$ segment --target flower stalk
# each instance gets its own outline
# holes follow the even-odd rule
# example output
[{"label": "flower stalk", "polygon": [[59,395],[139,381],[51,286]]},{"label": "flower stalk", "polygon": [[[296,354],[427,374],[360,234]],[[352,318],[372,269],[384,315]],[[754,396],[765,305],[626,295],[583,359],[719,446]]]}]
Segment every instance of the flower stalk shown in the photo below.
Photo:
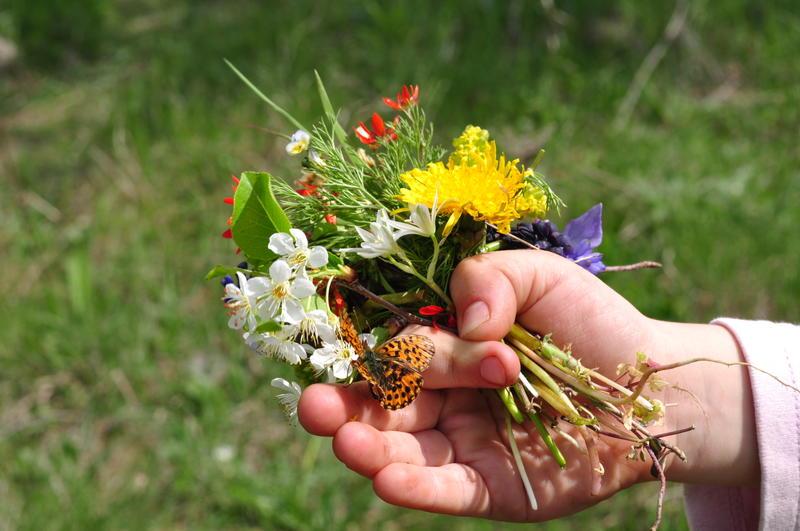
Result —
[{"label": "flower stalk", "polygon": [[566,469],[567,465],[566,459],[555,442],[552,436],[549,432],[538,414],[533,412],[529,412],[528,415],[530,419],[533,423],[543,441],[562,470]]}]

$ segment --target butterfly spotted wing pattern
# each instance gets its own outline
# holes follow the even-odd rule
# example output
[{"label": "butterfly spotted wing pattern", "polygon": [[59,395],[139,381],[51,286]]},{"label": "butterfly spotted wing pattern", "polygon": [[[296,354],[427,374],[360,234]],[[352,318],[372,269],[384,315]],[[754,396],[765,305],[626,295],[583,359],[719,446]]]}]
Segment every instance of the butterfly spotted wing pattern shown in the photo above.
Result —
[{"label": "butterfly spotted wing pattern", "polygon": [[429,365],[435,351],[434,343],[427,337],[420,335],[403,335],[392,338],[374,350],[366,349],[357,363],[357,367],[362,376],[368,381],[373,395],[385,409],[395,410],[403,408],[410,404],[419,394],[423,381],[421,374]]},{"label": "butterfly spotted wing pattern", "polygon": [[351,345],[359,356],[363,356],[365,350],[365,346],[362,341],[358,336],[356,329],[350,316],[347,312],[343,312],[339,317],[339,334],[340,338]]}]

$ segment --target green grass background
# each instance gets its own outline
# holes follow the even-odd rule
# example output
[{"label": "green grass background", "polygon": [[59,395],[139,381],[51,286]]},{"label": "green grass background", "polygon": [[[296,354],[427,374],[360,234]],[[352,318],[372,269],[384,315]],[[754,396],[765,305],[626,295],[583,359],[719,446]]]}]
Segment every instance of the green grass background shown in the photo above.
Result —
[{"label": "green grass background", "polygon": [[[390,507],[373,496],[369,483],[338,465],[326,440],[315,440],[283,421],[268,381],[286,368],[255,358],[226,327],[218,283],[201,280],[212,265],[236,263],[230,243],[219,237],[228,215],[229,175],[244,170],[267,170],[293,180],[297,163],[285,156],[282,141],[240,124],[254,124],[291,133],[291,127],[246,89],[221,61],[228,57],[279,103],[307,123],[321,112],[313,85],[313,68],[319,71],[346,127],[383,108],[379,96],[394,94],[403,83],[420,83],[424,105],[445,143],[470,122],[488,128],[509,154],[528,155],[542,145],[548,151],[541,169],[568,204],[560,223],[602,200],[605,206],[605,252],[608,265],[658,259],[663,270],[608,274],[603,278],[650,317],[703,322],[720,315],[798,321],[800,310],[800,171],[800,72],[793,58],[800,47],[800,11],[795,1],[691,1],[685,25],[645,83],[629,120],[618,122],[620,105],[645,57],[660,39],[675,6],[671,3],[564,1],[319,2],[199,1],[12,0],[0,6],[0,35],[16,44],[20,56],[0,71],[0,508],[1,529],[403,529],[447,526],[453,529],[509,529],[523,526],[433,515]],[[541,529],[642,529],[654,519],[657,486],[642,485],[575,516],[536,526]],[[679,488],[668,490],[663,529],[686,529]]]}]

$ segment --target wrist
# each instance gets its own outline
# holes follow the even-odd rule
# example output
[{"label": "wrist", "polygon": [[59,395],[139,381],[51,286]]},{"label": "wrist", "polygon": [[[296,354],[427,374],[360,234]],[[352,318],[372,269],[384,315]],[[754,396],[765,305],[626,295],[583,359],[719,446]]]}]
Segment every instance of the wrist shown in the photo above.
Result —
[{"label": "wrist", "polygon": [[[671,385],[664,393],[663,399],[667,407],[665,432],[695,426],[694,430],[675,436],[671,442],[686,453],[687,462],[682,462],[675,456],[667,461],[666,474],[670,481],[725,485],[757,485],[760,477],[753,401],[748,373],[746,366],[701,361],[658,374]],[[730,364],[744,362],[739,346],[727,329],[719,325],[677,323],[654,321],[655,339],[652,353],[646,352],[654,362],[664,365],[699,358],[707,358]]]}]

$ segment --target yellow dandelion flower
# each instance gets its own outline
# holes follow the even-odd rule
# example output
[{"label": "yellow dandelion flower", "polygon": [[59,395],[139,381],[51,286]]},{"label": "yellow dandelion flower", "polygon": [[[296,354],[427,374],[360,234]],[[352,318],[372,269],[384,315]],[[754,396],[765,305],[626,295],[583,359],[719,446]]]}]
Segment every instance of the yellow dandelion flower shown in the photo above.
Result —
[{"label": "yellow dandelion flower", "polygon": [[518,165],[518,158],[508,162],[503,154],[497,157],[495,142],[488,140],[488,132],[470,125],[454,143],[456,151],[445,164],[441,162],[428,164],[427,169],[414,169],[399,176],[408,187],[402,189],[397,197],[410,204],[422,204],[432,208],[436,200],[440,205],[439,213],[450,216],[444,228],[443,234],[448,236],[464,212],[475,220],[493,223],[501,233],[509,233],[510,223],[528,214],[542,217],[546,214],[547,200],[544,191],[530,183],[527,178],[531,173]]}]

